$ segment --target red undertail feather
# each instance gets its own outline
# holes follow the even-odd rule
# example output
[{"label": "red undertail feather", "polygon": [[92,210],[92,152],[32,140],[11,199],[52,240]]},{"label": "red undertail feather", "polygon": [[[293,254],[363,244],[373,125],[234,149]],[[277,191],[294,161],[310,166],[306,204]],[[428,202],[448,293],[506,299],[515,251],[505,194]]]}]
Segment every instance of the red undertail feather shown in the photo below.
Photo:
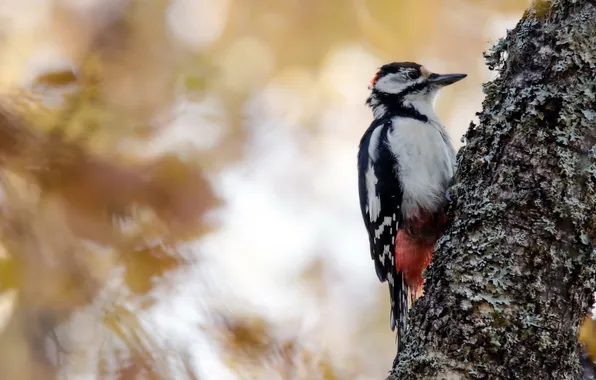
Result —
[{"label": "red undertail feather", "polygon": [[412,293],[412,301],[421,296],[424,280],[421,274],[430,263],[434,250],[434,246],[437,239],[442,235],[446,221],[446,217],[444,214],[436,215],[431,215],[427,213],[422,213],[415,219],[408,222],[409,226],[405,229],[400,229],[397,234],[395,244],[395,263],[397,271],[403,273],[406,284]]},{"label": "red undertail feather", "polygon": [[414,294],[414,299],[421,292],[423,283],[422,273],[429,264],[431,260],[434,248],[434,243],[429,243],[423,240],[419,240],[412,236],[405,230],[399,230],[396,239],[395,253],[396,257],[396,268],[398,272],[402,272],[406,283],[408,287]]}]

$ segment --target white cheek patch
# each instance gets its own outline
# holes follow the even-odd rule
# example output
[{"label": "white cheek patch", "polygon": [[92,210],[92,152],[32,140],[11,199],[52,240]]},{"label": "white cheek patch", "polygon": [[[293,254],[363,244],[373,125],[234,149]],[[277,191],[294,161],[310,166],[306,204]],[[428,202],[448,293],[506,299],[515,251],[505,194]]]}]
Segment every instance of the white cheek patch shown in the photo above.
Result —
[{"label": "white cheek patch", "polygon": [[406,88],[408,84],[402,74],[396,74],[388,74],[379,79],[375,84],[375,88],[379,91],[386,93],[390,93],[395,94],[402,92]]},{"label": "white cheek patch", "polygon": [[[434,112],[434,106],[437,94],[437,90],[429,87],[424,91],[419,92],[415,92],[408,94],[404,97],[404,105],[408,106],[412,106],[416,107],[413,103],[420,103],[425,106],[429,106]],[[422,112],[421,110],[418,111]]]},{"label": "white cheek patch", "polygon": [[415,80],[407,78],[403,73],[395,73],[386,75],[378,80],[375,85],[375,88],[379,91],[386,93],[394,94],[398,94],[402,92],[407,89],[407,88],[420,83],[427,79],[423,76]]}]

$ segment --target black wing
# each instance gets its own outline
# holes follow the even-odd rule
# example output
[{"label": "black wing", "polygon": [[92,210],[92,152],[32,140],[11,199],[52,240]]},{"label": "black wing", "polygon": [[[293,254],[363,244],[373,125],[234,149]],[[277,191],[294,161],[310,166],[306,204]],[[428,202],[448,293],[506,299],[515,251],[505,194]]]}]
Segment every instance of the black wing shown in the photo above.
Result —
[{"label": "black wing", "polygon": [[400,208],[402,200],[402,192],[397,171],[397,162],[389,147],[387,137],[392,127],[391,120],[387,118],[374,121],[365,133],[360,142],[358,158],[359,193],[361,211],[369,236],[371,256],[374,261],[377,275],[381,282],[388,281],[391,300],[391,329],[395,330],[396,320],[398,324],[398,344],[402,343],[400,337],[405,330],[405,318],[407,314],[408,306],[407,290],[402,273],[397,272],[395,266],[395,238],[402,223]]}]

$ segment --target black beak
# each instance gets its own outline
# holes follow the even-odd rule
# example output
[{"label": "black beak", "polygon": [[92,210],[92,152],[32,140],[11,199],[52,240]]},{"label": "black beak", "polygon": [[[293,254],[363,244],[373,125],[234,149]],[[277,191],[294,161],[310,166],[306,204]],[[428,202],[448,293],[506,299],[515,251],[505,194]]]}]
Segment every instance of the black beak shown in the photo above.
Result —
[{"label": "black beak", "polygon": [[450,85],[459,81],[467,77],[467,74],[431,74],[428,78],[429,82],[441,86],[445,86]]}]

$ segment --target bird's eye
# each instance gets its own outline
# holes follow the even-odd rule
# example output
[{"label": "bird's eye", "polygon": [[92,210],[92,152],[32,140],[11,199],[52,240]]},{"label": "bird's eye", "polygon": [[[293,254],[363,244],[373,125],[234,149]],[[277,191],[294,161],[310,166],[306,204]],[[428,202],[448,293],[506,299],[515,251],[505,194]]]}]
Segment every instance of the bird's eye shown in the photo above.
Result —
[{"label": "bird's eye", "polygon": [[412,79],[416,79],[421,75],[418,72],[414,71],[409,71],[407,75],[408,77],[408,78]]}]

